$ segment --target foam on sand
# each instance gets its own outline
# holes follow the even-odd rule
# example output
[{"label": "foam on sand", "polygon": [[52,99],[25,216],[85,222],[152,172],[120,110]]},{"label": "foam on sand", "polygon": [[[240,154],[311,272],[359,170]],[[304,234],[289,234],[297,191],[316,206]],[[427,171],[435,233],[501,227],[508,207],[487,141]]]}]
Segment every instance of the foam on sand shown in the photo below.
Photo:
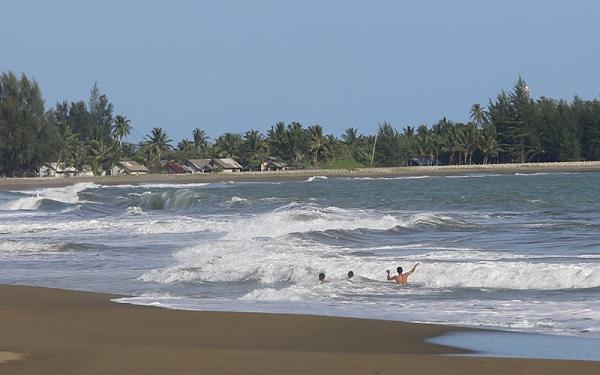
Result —
[{"label": "foam on sand", "polygon": [[0,363],[4,363],[10,361],[20,360],[23,356],[23,354],[13,352],[5,351],[0,351]]}]

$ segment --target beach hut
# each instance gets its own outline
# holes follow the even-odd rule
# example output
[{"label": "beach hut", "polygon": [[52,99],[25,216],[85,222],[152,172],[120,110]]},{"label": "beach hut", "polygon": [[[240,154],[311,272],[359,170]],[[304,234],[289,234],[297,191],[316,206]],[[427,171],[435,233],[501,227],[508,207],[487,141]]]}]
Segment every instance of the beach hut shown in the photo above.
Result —
[{"label": "beach hut", "polygon": [[145,175],[148,171],[146,167],[135,161],[131,160],[123,160],[116,163],[116,165],[112,168],[111,173],[113,175]]},{"label": "beach hut", "polygon": [[268,157],[261,163],[260,167],[260,171],[282,171],[286,169],[286,164],[277,161],[277,159],[273,157]]},{"label": "beach hut", "polygon": [[51,163],[44,163],[39,169],[38,173],[39,177],[72,177],[78,174],[77,168],[73,167],[68,167],[63,163],[49,162]]},{"label": "beach hut", "polygon": [[236,161],[234,159],[228,158],[222,158],[218,159],[212,159],[212,164],[214,168],[220,171],[227,173],[238,172],[242,171],[243,167]]},{"label": "beach hut", "polygon": [[213,171],[212,159],[188,159],[185,163],[184,165],[189,168],[192,172],[193,173],[208,173]]},{"label": "beach hut", "polygon": [[164,163],[164,165],[168,174],[184,174],[191,173],[191,169],[187,168],[173,161],[168,161]]}]

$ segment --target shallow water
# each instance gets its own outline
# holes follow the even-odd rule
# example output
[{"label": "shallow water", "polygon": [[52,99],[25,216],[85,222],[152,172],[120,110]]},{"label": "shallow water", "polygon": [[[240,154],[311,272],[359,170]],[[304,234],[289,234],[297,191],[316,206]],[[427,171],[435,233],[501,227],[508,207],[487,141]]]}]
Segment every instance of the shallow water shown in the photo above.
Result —
[{"label": "shallow water", "polygon": [[[0,191],[0,282],[68,288],[133,295],[124,302],[188,309],[287,312],[440,323],[594,337],[600,337],[600,172],[515,175],[490,175],[478,174],[445,177],[351,178],[313,178],[305,182],[162,184],[107,186],[88,184],[23,192]],[[408,270],[415,262],[422,263],[405,288],[385,281],[385,270],[401,266]],[[317,273],[326,272],[329,283],[318,284]],[[349,269],[356,275],[351,281],[345,278]]]},{"label": "shallow water", "polygon": [[426,340],[432,343],[466,349],[475,352],[466,356],[482,356],[491,357],[551,359],[572,360],[587,360],[600,361],[600,339],[596,338],[537,334],[493,331],[481,331],[477,332],[457,332]]}]

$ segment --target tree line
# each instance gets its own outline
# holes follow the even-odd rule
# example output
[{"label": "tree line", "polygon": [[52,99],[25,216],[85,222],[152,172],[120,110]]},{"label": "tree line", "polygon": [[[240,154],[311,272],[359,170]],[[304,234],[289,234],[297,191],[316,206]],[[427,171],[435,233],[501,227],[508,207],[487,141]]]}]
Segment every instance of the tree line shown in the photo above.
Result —
[{"label": "tree line", "polygon": [[543,97],[534,101],[524,80],[520,76],[510,92],[502,91],[485,106],[473,104],[470,109],[470,119],[467,123],[455,122],[444,118],[430,125],[406,126],[400,131],[387,122],[379,123],[376,134],[362,134],[354,127],[348,128],[340,137],[325,133],[321,125],[305,126],[298,122],[277,122],[264,134],[254,128],[242,134],[226,132],[212,141],[200,126],[192,130],[189,137],[174,144],[164,128],[156,127],[137,144],[126,142],[134,127],[123,114],[115,115],[112,104],[94,83],[87,101],[61,102],[46,110],[39,84],[25,75],[18,77],[10,71],[0,76],[0,176],[32,176],[43,163],[56,162],[82,171],[86,167],[97,175],[108,173],[118,160],[133,159],[145,165],[152,171],[160,173],[162,160],[184,161],[195,158],[234,158],[249,170],[256,170],[268,155],[295,168],[343,168],[404,166],[412,162],[422,165],[439,165],[600,160],[600,101],[575,98],[570,102]]}]

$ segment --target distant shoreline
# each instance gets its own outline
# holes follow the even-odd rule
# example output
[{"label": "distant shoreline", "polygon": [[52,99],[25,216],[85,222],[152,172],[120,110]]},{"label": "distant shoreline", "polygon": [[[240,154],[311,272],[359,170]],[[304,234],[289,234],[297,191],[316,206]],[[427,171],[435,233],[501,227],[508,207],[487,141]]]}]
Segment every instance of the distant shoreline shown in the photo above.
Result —
[{"label": "distant shoreline", "polygon": [[29,189],[55,187],[63,187],[79,183],[94,183],[104,185],[121,185],[143,183],[210,183],[234,181],[239,182],[264,182],[305,180],[311,177],[319,176],[332,177],[365,177],[380,178],[385,177],[438,176],[447,176],[478,173],[491,174],[578,172],[589,172],[600,171],[600,161],[578,162],[536,163],[510,164],[463,165],[441,166],[401,167],[345,169],[313,169],[267,172],[216,173],[179,175],[158,174],[111,176],[76,177],[36,178],[0,178],[0,190]]}]

